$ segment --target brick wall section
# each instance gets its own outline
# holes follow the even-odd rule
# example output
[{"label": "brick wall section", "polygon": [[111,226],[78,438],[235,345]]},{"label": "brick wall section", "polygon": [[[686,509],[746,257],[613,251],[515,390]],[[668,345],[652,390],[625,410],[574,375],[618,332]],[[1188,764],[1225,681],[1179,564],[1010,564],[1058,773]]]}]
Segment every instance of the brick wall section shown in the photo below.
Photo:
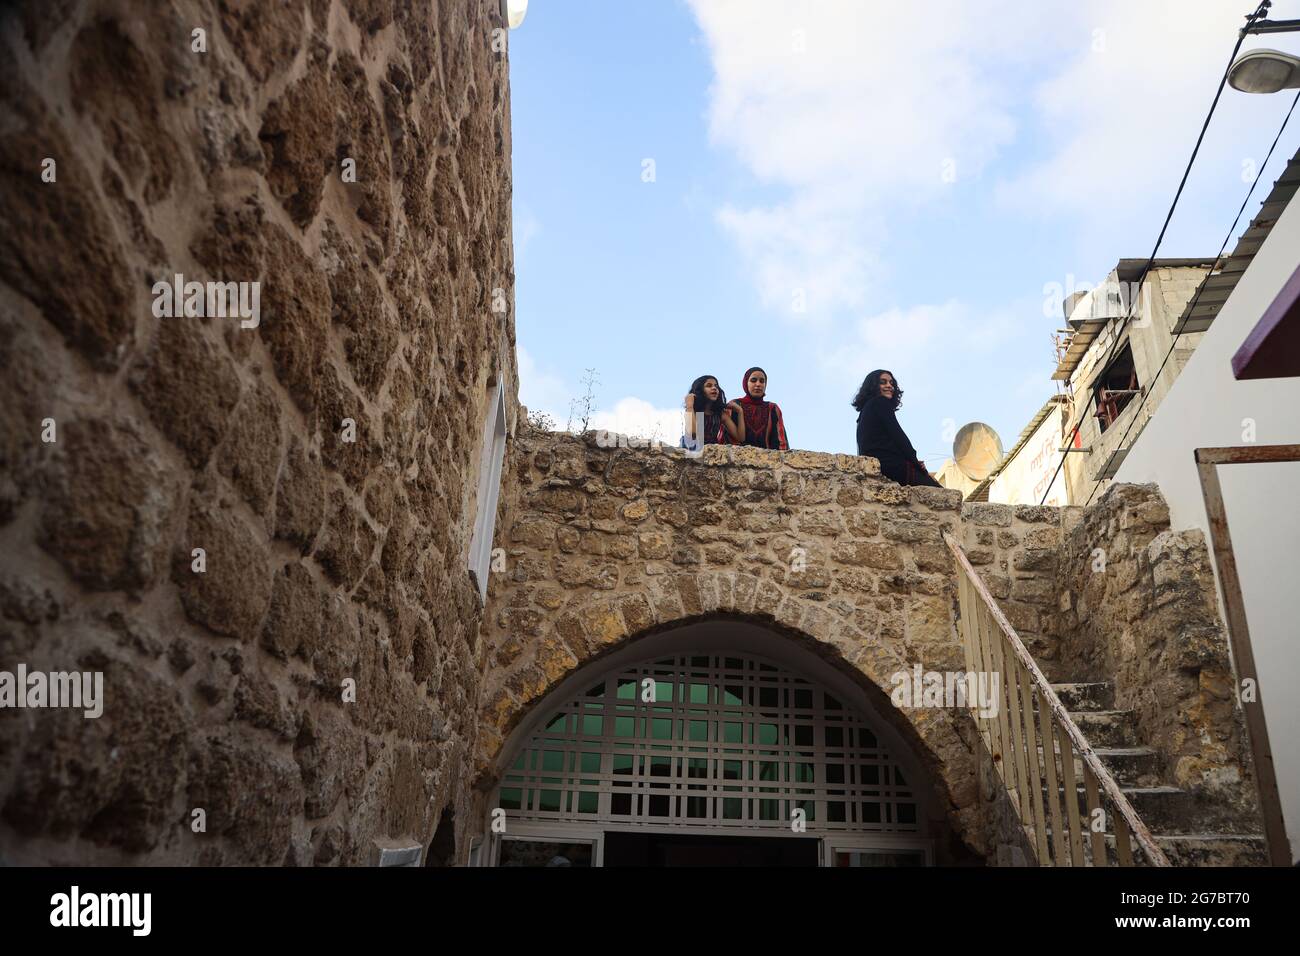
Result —
[{"label": "brick wall section", "polygon": [[1060,666],[1078,679],[1114,679],[1117,708],[1134,710],[1140,741],[1161,750],[1167,782],[1194,792],[1205,801],[1205,820],[1258,830],[1258,812],[1243,716],[1236,698],[1226,630],[1219,615],[1212,566],[1203,534],[1198,530],[1171,532],[1167,506],[1156,485],[1115,485],[1085,513],[1063,541],[1060,571]]},{"label": "brick wall section", "polygon": [[[502,27],[497,0],[387,4],[348,0],[196,0],[181,6],[69,0],[5,8],[0,24],[0,438],[0,669],[103,670],[107,704],[98,721],[64,710],[0,710],[0,856],[7,862],[364,863],[376,838],[428,842],[435,820],[450,807],[463,834],[470,821],[466,761],[475,741],[481,662],[478,601],[465,574],[489,376],[514,381],[513,316],[492,313],[493,288],[512,289],[508,66],[491,33]],[[152,284],[179,272],[188,280],[261,281],[261,324],[253,330],[228,319],[154,318]],[[56,182],[40,181],[44,157],[57,160]],[[206,810],[206,833],[191,832],[192,809]],[[206,573],[191,570],[193,547],[206,549]],[[344,679],[356,679],[357,703],[341,702]],[[191,51],[193,29],[206,30],[207,53]],[[43,419],[56,420],[57,442],[41,442]],[[342,442],[342,419],[356,421],[356,442]],[[356,183],[342,181],[344,159],[356,160]]]}]

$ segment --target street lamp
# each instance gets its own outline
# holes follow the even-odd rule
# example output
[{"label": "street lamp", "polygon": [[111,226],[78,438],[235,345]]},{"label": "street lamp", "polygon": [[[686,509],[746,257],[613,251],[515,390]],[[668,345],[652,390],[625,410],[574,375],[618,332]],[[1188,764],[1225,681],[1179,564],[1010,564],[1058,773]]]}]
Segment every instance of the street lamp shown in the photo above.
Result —
[{"label": "street lamp", "polygon": [[1300,58],[1273,49],[1256,49],[1241,56],[1231,65],[1228,82],[1233,88],[1246,93],[1274,93],[1284,89],[1300,89]]}]

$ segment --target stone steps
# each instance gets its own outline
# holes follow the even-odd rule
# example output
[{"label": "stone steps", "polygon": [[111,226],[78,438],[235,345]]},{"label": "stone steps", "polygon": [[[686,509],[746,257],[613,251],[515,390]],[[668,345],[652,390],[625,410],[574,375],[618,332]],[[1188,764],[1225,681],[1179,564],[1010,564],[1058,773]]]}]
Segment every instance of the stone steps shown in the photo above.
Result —
[{"label": "stone steps", "polygon": [[[1094,752],[1104,766],[1121,786],[1140,787],[1156,786],[1161,778],[1161,758],[1159,752],[1150,747],[1128,747],[1106,748],[1096,747]],[[1083,760],[1076,755],[1073,762],[1076,780],[1082,780]],[[1058,757],[1058,775],[1060,749],[1058,745],[1053,747],[1053,753]],[[1043,758],[1043,751],[1041,744],[1037,749],[1041,765]]]},{"label": "stone steps", "polygon": [[[1169,835],[1153,833],[1153,838],[1172,866],[1268,866],[1267,851],[1264,836],[1257,834],[1183,834]],[[1116,866],[1120,862],[1114,833],[1109,831],[1104,834],[1107,851],[1107,865]],[[1091,865],[1093,857],[1091,839],[1084,833],[1082,844],[1085,865]],[[1148,865],[1139,847],[1130,839],[1131,852],[1137,865]],[[1050,845],[1051,831],[1049,826],[1048,839]],[[1070,858],[1070,851],[1067,847],[1066,856]]]},{"label": "stone steps", "polygon": [[[1165,783],[1162,753],[1139,741],[1133,711],[1116,707],[1114,687],[1110,681],[1062,681],[1051,686],[1090,745],[1173,866],[1266,865],[1267,855],[1263,836],[1255,831],[1258,821],[1238,819],[1227,807],[1214,805],[1191,792]],[[1087,800],[1081,758],[1073,759],[1078,806],[1085,828],[1083,839],[1085,859],[1091,862],[1092,852],[1087,825]],[[1108,818],[1105,837],[1110,864],[1118,863],[1113,826]],[[1058,776],[1057,803],[1064,814],[1066,791]],[[1059,760],[1059,741],[1052,741],[1050,747]],[[1041,739],[1037,750],[1041,761],[1045,755]],[[1045,800],[1049,790],[1044,779],[1041,797]]]}]

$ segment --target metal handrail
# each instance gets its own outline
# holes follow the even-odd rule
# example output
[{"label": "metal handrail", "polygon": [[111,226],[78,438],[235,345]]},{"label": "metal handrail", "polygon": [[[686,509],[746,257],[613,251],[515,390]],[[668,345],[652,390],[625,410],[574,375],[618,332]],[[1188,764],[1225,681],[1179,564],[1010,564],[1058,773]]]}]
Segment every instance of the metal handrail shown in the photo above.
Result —
[{"label": "metal handrail", "polygon": [[[942,535],[958,564],[961,609],[960,628],[970,673],[998,673],[1004,679],[996,715],[973,714],[1022,825],[1032,833],[1040,865],[1085,865],[1082,841],[1085,826],[1089,833],[1093,866],[1107,866],[1104,826],[1105,817],[1098,791],[1111,806],[1119,865],[1133,866],[1129,835],[1138,843],[1150,865],[1168,867],[1169,861],[1080,730],[1010,624],[956,540],[946,532]],[[1088,822],[1081,821],[1074,763],[1076,753],[1082,765]],[[1043,758],[1040,766],[1033,705],[1037,699]],[[1056,746],[1060,744],[1060,788],[1056,765]],[[1058,798],[1063,789],[1066,809],[1063,820]],[[1102,830],[1091,823],[1100,809]],[[1048,804],[1045,810],[1041,796],[1046,791]],[[1051,826],[1051,847],[1048,842],[1049,814]]]}]

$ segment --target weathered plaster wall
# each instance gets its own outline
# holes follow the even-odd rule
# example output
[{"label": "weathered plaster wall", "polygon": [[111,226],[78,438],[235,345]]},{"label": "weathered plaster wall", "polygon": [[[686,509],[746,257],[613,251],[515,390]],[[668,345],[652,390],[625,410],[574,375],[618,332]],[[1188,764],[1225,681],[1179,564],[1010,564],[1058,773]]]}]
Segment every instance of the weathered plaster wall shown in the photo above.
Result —
[{"label": "weathered plaster wall", "polygon": [[[504,376],[514,415],[508,72],[497,0],[392,3],[357,0],[192,0],[176,4],[68,0],[7,6],[0,19],[0,669],[102,670],[107,702],[98,720],[67,710],[0,710],[0,855],[8,862],[363,863],[376,839],[428,843],[435,821],[450,808],[462,834],[469,822],[466,762],[474,743],[481,658],[478,602],[465,573],[489,380]],[[234,319],[155,318],[151,285],[176,273],[197,281],[260,282],[260,325],[242,329]],[[206,571],[194,573],[191,549],[206,550]],[[206,811],[206,833],[191,830],[194,808]],[[54,182],[41,181],[45,157],[57,162]],[[504,289],[505,315],[491,311],[495,288]],[[356,680],[356,703],[343,702],[344,681]],[[205,30],[206,53],[193,50],[193,30]],[[42,441],[45,418],[55,421],[56,441]],[[356,161],[356,182],[342,178],[346,159]],[[344,440],[344,418],[355,421],[355,443]]]}]

